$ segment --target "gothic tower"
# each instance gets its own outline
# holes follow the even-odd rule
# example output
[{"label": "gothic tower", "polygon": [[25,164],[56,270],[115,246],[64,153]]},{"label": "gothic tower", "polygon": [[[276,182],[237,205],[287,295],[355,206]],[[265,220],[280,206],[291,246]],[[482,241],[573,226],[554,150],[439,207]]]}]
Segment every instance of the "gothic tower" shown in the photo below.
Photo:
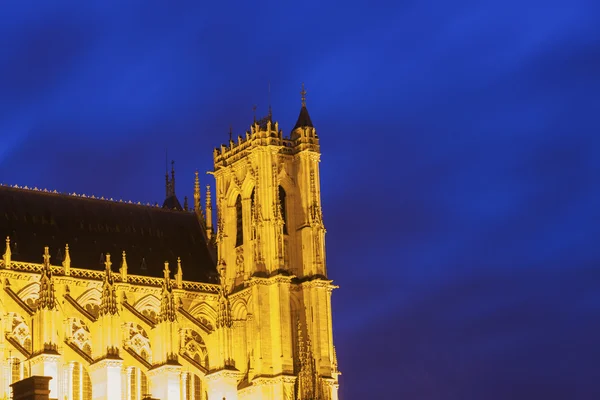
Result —
[{"label": "gothic tower", "polygon": [[[300,362],[299,333],[301,329],[305,338],[311,341],[311,356],[314,363],[314,379],[317,383],[319,398],[337,399],[337,370],[332,336],[330,296],[334,285],[327,279],[324,238],[325,231],[322,218],[319,174],[320,152],[319,140],[306,106],[306,93],[303,85],[301,110],[297,121],[289,137],[285,137],[277,122],[273,121],[271,111],[263,120],[255,120],[245,135],[214,150],[214,174],[216,182],[217,220],[216,238],[218,267],[224,270],[223,284],[227,293],[232,294],[250,289],[245,316],[245,343],[233,350],[235,369],[246,372],[246,380],[260,391],[262,398],[309,398],[297,388]],[[233,315],[235,329],[236,310]]]}]

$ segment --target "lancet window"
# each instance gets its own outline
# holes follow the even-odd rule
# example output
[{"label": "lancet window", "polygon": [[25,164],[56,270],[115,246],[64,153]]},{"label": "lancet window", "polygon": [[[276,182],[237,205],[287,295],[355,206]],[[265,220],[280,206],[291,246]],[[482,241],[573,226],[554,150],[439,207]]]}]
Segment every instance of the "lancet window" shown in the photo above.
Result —
[{"label": "lancet window", "polygon": [[253,188],[252,191],[250,198],[250,209],[251,219],[253,222],[251,225],[251,240],[257,239],[256,238],[256,226],[255,222],[256,216],[256,211],[255,206],[256,208],[255,199],[255,188]]},{"label": "lancet window", "polygon": [[72,383],[72,398],[68,400],[92,400],[92,385],[91,380],[89,374],[82,364],[77,362],[73,362],[72,369],[72,375],[71,379]]},{"label": "lancet window", "polygon": [[279,200],[280,206],[281,216],[283,220],[283,232],[284,234],[288,234],[287,221],[286,198],[286,193],[283,187],[279,185]]},{"label": "lancet window", "polygon": [[11,372],[10,377],[9,384],[17,382],[28,377],[29,377],[29,371],[27,365],[27,363],[23,361],[16,357],[12,357],[7,359],[8,364]]},{"label": "lancet window", "polygon": [[150,392],[148,383],[148,379],[145,373],[138,368],[134,367],[130,367],[127,371],[127,386],[126,384],[124,399],[127,400],[141,400],[150,396]]},{"label": "lancet window", "polygon": [[242,204],[241,195],[238,195],[235,205],[236,215],[236,247],[242,245],[243,243],[243,225],[242,208]]},{"label": "lancet window", "polygon": [[203,397],[203,391],[202,382],[200,378],[195,374],[187,373],[185,384],[185,391],[187,400],[203,400],[207,397]]}]

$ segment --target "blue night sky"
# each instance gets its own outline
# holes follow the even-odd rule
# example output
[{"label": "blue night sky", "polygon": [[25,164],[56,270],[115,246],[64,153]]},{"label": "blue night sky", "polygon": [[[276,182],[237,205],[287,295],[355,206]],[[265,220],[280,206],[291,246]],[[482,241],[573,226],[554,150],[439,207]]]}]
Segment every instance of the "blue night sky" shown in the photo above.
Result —
[{"label": "blue night sky", "polygon": [[[236,136],[249,128],[256,103],[258,118],[267,114],[269,80],[274,117],[288,135],[300,110],[300,82],[306,82],[309,112],[321,138],[323,199],[327,236],[329,276],[341,287],[333,293],[334,333],[341,368],[341,400],[388,398],[409,400],[599,399],[600,391],[600,3],[592,1],[446,1],[425,0],[327,3],[319,1],[258,3],[250,2],[72,2],[3,2],[0,21],[0,182],[142,201],[163,202],[165,147],[176,162],[178,196],[192,195],[194,170],[212,169],[212,148],[227,141],[230,124]],[[213,183],[213,177],[202,174],[203,183]]]}]

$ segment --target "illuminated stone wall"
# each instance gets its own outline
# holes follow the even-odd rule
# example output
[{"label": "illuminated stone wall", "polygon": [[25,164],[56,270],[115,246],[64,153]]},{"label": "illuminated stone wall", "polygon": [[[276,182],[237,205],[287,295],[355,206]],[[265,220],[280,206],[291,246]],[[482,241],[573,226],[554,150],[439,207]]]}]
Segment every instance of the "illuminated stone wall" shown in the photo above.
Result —
[{"label": "illuminated stone wall", "polygon": [[214,165],[217,230],[213,232],[209,195],[204,213],[200,209],[199,181],[197,176],[194,196],[195,210],[209,237],[215,243],[220,285],[185,281],[185,269],[195,266],[165,264],[163,278],[127,274],[127,254],[106,255],[105,271],[71,268],[68,245],[64,250],[65,258],[61,265],[53,265],[48,248],[40,249],[40,264],[24,263],[12,257],[9,237],[0,264],[0,321],[4,334],[0,336],[0,399],[10,397],[10,384],[33,374],[50,376],[50,398],[71,400],[114,399],[140,400],[146,396],[164,400],[305,399],[337,400],[338,372],[332,329],[331,294],[335,287],[327,277],[319,173],[320,151],[318,138],[304,104],[299,119],[289,138],[285,138],[271,116],[254,123],[244,137],[214,150]]}]

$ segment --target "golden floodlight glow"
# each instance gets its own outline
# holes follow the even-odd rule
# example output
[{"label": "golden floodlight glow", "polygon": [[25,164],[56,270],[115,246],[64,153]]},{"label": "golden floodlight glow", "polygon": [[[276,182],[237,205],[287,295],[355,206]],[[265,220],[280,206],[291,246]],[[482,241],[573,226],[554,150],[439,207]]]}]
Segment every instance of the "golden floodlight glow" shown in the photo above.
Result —
[{"label": "golden floodlight glow", "polygon": [[[15,237],[7,237],[0,268],[0,306],[4,335],[0,336],[3,372],[0,376],[0,399],[11,397],[11,384],[33,375],[50,377],[50,398],[65,400],[141,400],[148,397],[165,400],[308,399],[337,400],[339,371],[333,342],[331,296],[334,285],[327,277],[324,227],[321,206],[320,143],[306,107],[306,91],[302,88],[301,108],[297,123],[287,138],[270,115],[253,123],[247,133],[213,151],[215,187],[212,195],[208,185],[203,208],[200,190],[200,175],[196,172],[193,184],[193,209],[188,209],[187,197],[182,208],[175,194],[175,170],[166,176],[168,210],[125,202],[115,202],[85,195],[70,196],[47,191],[1,186],[10,196],[31,196],[51,209],[53,199],[69,197],[71,203],[88,207],[111,202],[111,210],[145,210],[139,215],[174,216],[161,227],[121,226],[119,221],[89,225],[73,206],[71,219],[92,234],[69,238],[70,246],[38,248],[40,264],[21,258],[28,243],[16,243]],[[127,243],[116,240],[114,247],[103,250],[100,266],[80,264],[77,257],[90,242],[126,231],[127,237],[161,237],[180,215],[190,218],[198,229],[187,236],[192,247],[182,241],[167,249],[170,259],[159,265],[144,258],[134,263]],[[212,257],[213,277],[202,282],[184,279],[202,267],[185,261],[198,247],[203,245]],[[32,230],[45,224],[52,225],[52,216],[23,216]],[[39,239],[53,244],[54,236]],[[134,249],[149,254],[156,249]],[[216,224],[213,230],[213,194]]]}]

